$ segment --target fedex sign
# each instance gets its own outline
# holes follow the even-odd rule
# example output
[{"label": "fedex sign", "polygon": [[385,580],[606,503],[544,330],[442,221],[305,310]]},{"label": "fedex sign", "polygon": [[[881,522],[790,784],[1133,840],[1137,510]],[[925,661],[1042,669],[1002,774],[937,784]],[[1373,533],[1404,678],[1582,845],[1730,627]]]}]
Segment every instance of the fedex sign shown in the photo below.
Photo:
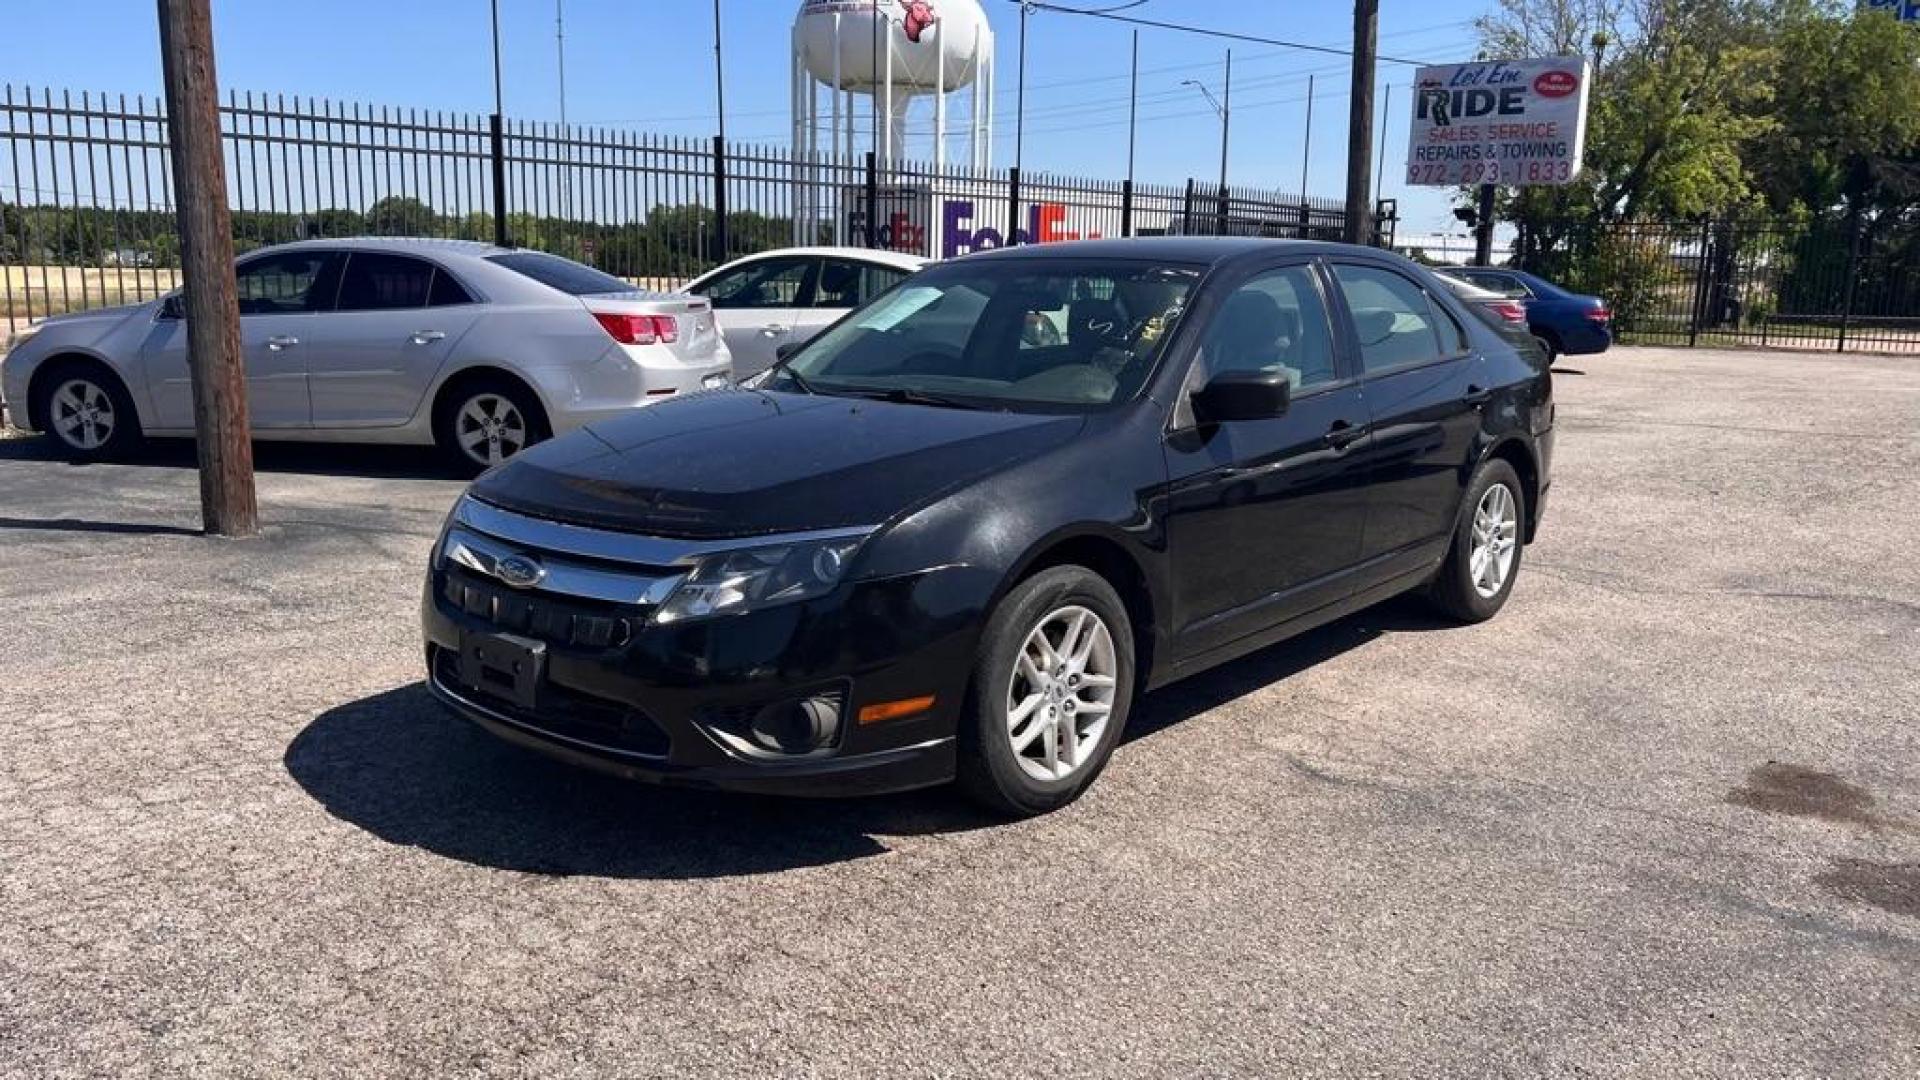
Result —
[{"label": "fedex sign", "polygon": [[[944,201],[942,212],[940,258],[950,258],[973,251],[1014,245],[1100,238],[1101,232],[1090,230],[1083,231],[1068,228],[1068,209],[1064,204],[1045,202],[1032,203],[1026,207],[1026,229],[1015,229],[1009,238],[991,225],[975,225],[979,213],[973,199],[949,198]],[[1005,204],[988,204],[997,210]]]}]

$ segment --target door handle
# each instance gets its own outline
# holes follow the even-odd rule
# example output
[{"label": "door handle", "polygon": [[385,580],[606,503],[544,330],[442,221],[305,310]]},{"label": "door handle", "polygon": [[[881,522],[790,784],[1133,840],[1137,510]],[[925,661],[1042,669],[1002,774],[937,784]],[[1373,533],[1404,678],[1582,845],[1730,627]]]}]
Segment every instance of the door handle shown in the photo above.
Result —
[{"label": "door handle", "polygon": [[1463,402],[1471,406],[1478,406],[1487,402],[1492,396],[1492,389],[1484,388],[1477,384],[1469,384],[1463,397]]},{"label": "door handle", "polygon": [[266,344],[270,351],[278,351],[299,345],[299,338],[288,335],[281,335],[268,338]]},{"label": "door handle", "polygon": [[1364,426],[1354,424],[1347,420],[1341,419],[1333,422],[1324,437],[1325,442],[1331,447],[1337,450],[1343,449],[1361,438],[1367,433]]},{"label": "door handle", "polygon": [[447,336],[443,331],[431,330],[433,331],[417,331],[412,334],[410,340],[417,345],[423,345],[442,340]]},{"label": "door handle", "polygon": [[761,328],[760,333],[762,336],[770,338],[779,336],[786,333],[790,327],[782,324],[770,323]]}]

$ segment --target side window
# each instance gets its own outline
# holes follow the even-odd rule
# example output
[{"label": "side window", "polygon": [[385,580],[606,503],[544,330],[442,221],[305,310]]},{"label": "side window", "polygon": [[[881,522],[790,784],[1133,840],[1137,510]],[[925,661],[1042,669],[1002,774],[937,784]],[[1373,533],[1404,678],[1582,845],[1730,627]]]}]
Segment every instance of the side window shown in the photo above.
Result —
[{"label": "side window", "polygon": [[335,279],[327,272],[334,256],[327,251],[293,251],[259,258],[241,264],[237,269],[236,280],[240,315],[297,313],[325,309],[332,299],[330,283]]},{"label": "side window", "polygon": [[1356,338],[1360,345],[1363,369],[1368,373],[1434,361],[1442,354],[1441,339],[1434,324],[1433,309],[1423,289],[1411,280],[1395,272],[1381,268],[1351,264],[1335,264],[1334,271],[1352,316]]},{"label": "side window", "polygon": [[707,296],[716,310],[795,307],[802,303],[806,285],[816,263],[813,258],[765,258],[717,276],[694,291]]},{"label": "side window", "polygon": [[436,268],[430,263],[410,257],[380,252],[355,252],[348,257],[335,311],[361,311],[421,308],[426,305]]},{"label": "side window", "polygon": [[1437,295],[1429,294],[1429,301],[1436,318],[1436,324],[1442,341],[1443,351],[1452,354],[1468,352],[1472,348],[1470,339],[1464,326],[1441,302]]},{"label": "side window", "polygon": [[1225,300],[1202,341],[1203,360],[1210,375],[1231,370],[1284,371],[1295,391],[1334,381],[1337,374],[1327,311],[1313,269],[1303,265],[1267,271],[1250,279]]},{"label": "side window", "polygon": [[427,303],[431,307],[450,306],[474,303],[474,297],[450,274],[442,268],[436,267],[430,288]]},{"label": "side window", "polygon": [[1508,298],[1522,299],[1531,297],[1531,290],[1518,278],[1509,274],[1482,272],[1472,276],[1473,282],[1480,287],[1499,293]]},{"label": "side window", "polygon": [[824,259],[822,263],[812,305],[817,308],[846,309],[862,305],[906,277],[907,271],[879,265],[839,259]]}]

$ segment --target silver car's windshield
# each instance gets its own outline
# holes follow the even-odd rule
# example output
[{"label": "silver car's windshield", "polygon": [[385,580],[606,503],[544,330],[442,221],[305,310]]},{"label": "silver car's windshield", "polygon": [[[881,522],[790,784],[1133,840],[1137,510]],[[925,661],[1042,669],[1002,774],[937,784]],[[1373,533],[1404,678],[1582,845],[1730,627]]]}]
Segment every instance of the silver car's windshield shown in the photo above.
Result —
[{"label": "silver car's windshield", "polygon": [[1084,262],[1053,258],[967,261],[928,269],[846,318],[766,377],[765,386],[821,393],[884,396],[981,407],[1073,411],[1101,408],[1132,397],[1148,376],[1201,274],[1197,268],[1138,263]]}]

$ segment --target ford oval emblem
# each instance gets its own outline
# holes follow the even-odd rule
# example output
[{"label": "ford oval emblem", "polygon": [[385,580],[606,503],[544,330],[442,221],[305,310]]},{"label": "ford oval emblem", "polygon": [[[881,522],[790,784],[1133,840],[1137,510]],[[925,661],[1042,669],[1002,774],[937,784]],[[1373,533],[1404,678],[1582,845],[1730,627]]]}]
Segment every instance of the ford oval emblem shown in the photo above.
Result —
[{"label": "ford oval emblem", "polygon": [[495,575],[507,585],[522,589],[530,588],[540,583],[546,576],[547,570],[540,562],[529,556],[518,554],[513,554],[500,559],[495,564]]}]

